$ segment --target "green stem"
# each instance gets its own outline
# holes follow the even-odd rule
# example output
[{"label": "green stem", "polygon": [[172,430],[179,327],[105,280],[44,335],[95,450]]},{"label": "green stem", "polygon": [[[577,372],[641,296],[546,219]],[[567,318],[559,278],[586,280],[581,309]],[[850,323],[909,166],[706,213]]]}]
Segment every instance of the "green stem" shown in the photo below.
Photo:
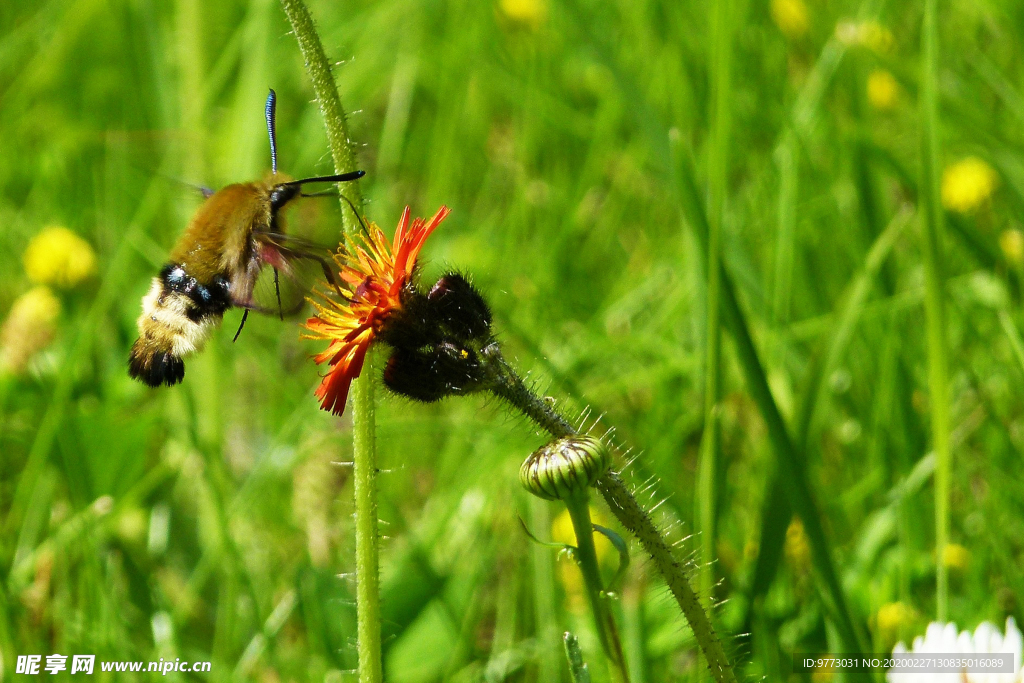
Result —
[{"label": "green stem", "polygon": [[951,457],[949,438],[948,382],[948,364],[946,352],[943,277],[941,270],[943,218],[938,179],[940,150],[938,124],[938,45],[935,0],[926,0],[922,33],[921,118],[921,173],[919,197],[924,207],[926,297],[925,301],[926,315],[932,438],[936,459],[935,486],[935,514],[937,581],[937,619],[941,622],[947,618],[948,576],[943,560],[944,550],[948,540]]},{"label": "green stem", "polygon": [[[336,173],[343,173],[356,170],[357,165],[354,146],[349,136],[346,114],[342,106],[330,64],[327,58],[313,20],[303,0],[281,0],[282,6],[297,38],[325,125]],[[339,192],[361,213],[363,203],[358,181],[339,184]],[[359,227],[358,218],[344,200],[342,200],[343,224],[347,235],[355,236]]]},{"label": "green stem", "polygon": [[506,401],[555,437],[577,436],[580,432],[561,416],[551,405],[534,394],[525,384],[510,364],[506,361],[501,353],[499,345],[495,342],[483,349],[481,354],[486,362],[486,370],[489,375],[487,379],[487,389]]},{"label": "green stem", "polygon": [[605,650],[612,660],[621,679],[627,683],[629,678],[618,632],[604,596],[593,534],[593,524],[590,516],[587,491],[581,491],[571,498],[564,500],[574,529],[576,540],[575,558],[583,575],[599,637]]},{"label": "green stem", "polygon": [[375,441],[374,399],[375,389],[372,372],[365,372],[352,383],[354,443],[353,473],[356,516],[356,531],[357,626],[359,659],[359,683],[376,683],[383,680],[381,650],[378,511],[377,464]]},{"label": "green stem", "polygon": [[690,625],[714,679],[719,683],[736,683],[735,675],[715,631],[707,612],[693,589],[685,566],[677,560],[648,513],[642,508],[618,474],[610,471],[598,480],[597,487],[620,522],[639,540],[653,560]]},{"label": "green stem", "polygon": [[[353,446],[353,470],[356,524],[355,536],[357,584],[356,594],[359,674],[359,683],[378,683],[383,680],[380,623],[379,548],[375,427],[374,383],[371,362],[363,374],[352,382],[352,396],[354,441]],[[335,173],[342,173],[356,169],[356,157],[330,65],[310,14],[302,0],[280,0],[297,38],[324,120],[335,166]],[[340,185],[343,222],[346,233],[355,237],[359,228],[358,212],[362,212],[362,200],[357,181]]]},{"label": "green stem", "polygon": [[[610,472],[598,479],[596,486],[621,524],[637,538],[651,557],[690,625],[699,646],[717,683],[735,683],[736,678],[706,611],[699,601],[691,583],[686,566],[675,558],[669,545],[649,515],[642,507],[616,472]],[[502,356],[496,343],[484,348],[482,356],[486,363],[487,389],[520,411],[555,437],[577,436],[581,433],[559,414],[552,405],[534,394]]]}]

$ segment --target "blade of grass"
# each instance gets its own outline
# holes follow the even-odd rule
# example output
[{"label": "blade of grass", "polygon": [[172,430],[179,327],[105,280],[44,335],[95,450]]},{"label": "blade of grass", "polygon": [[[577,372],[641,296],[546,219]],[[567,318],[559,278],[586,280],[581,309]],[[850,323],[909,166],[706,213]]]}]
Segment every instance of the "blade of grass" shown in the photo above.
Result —
[{"label": "blade of grass", "polygon": [[[772,305],[773,327],[777,330],[789,321],[792,284],[792,274],[795,245],[796,209],[799,183],[799,152],[796,134],[788,130],[774,155],[779,171],[779,194],[777,212],[778,231],[776,238]],[[779,345],[775,344],[775,350],[778,351]]]},{"label": "blade of grass", "polygon": [[923,229],[925,240],[926,314],[932,442],[936,457],[935,489],[936,569],[936,614],[939,621],[945,621],[947,612],[948,576],[942,557],[948,540],[951,455],[949,440],[948,363],[946,352],[942,262],[943,211],[940,203],[939,178],[940,151],[939,142],[938,81],[938,33],[935,0],[925,0],[922,39],[920,138],[921,170],[919,199],[922,204]]},{"label": "blade of grass", "polygon": [[569,632],[565,632],[563,639],[566,656],[569,664],[570,675],[573,683],[590,683],[591,679],[587,664],[583,662],[582,652],[577,637]]},{"label": "blade of grass", "polygon": [[1010,344],[1015,358],[1018,362],[1023,373],[1024,371],[1024,340],[1022,340],[1020,333],[1006,309],[1002,309],[998,311],[999,321]]},{"label": "blade of grass", "polygon": [[711,606],[714,572],[718,477],[720,449],[719,402],[721,369],[720,365],[721,343],[720,316],[721,229],[726,206],[730,118],[731,24],[732,19],[731,1],[721,0],[712,14],[712,50],[711,61],[712,83],[711,114],[712,140],[709,159],[708,208],[709,229],[706,274],[707,278],[704,421],[696,500],[696,516],[700,533],[701,563],[698,587],[706,608]]},{"label": "blade of grass", "polygon": [[[820,513],[804,468],[804,457],[796,448],[789,434],[767,382],[767,378],[728,276],[723,267],[721,275],[722,289],[722,320],[734,339],[740,365],[752,397],[766,423],[769,438],[778,459],[778,465],[787,475],[783,479],[794,509],[803,521],[810,542],[813,563],[822,581],[825,604],[836,624],[843,645],[851,652],[864,652],[862,635],[866,630],[861,622],[854,617],[849,607],[835,567],[834,554],[823,527]],[[703,209],[692,163],[679,147],[678,140],[673,139],[674,165],[681,204],[694,227],[698,243],[703,252],[707,249],[708,223]]]},{"label": "blade of grass", "polygon": [[[780,179],[774,280],[772,298],[773,325],[777,328],[788,321],[790,313],[792,278],[795,249],[796,206],[799,190],[799,155],[802,142],[809,137],[816,122],[821,102],[838,69],[846,50],[845,43],[833,38],[822,49],[806,82],[797,95],[791,111],[790,122],[774,152],[779,168]],[[782,554],[783,544],[792,513],[781,471],[777,468],[766,483],[761,512],[762,524],[754,575],[749,591],[751,606],[768,592]],[[777,338],[769,353],[770,357],[782,350]],[[744,631],[749,631],[751,613],[748,612]]]},{"label": "blade of grass", "polygon": [[[838,364],[850,342],[853,331],[861,317],[867,298],[883,264],[896,240],[906,227],[911,217],[909,213],[900,213],[894,218],[872,246],[861,270],[848,285],[842,298],[845,302],[834,326],[835,334],[829,337],[827,348],[817,354],[809,373],[809,380],[798,409],[797,420],[798,442],[802,450],[806,452],[811,427],[816,408],[823,402],[825,379]],[[750,601],[755,601],[767,593],[782,555],[783,542],[793,512],[780,474],[775,474],[762,505],[762,523],[758,555],[749,591]],[[748,611],[744,631],[750,631],[752,611]]]},{"label": "blade of grass", "polygon": [[629,669],[629,676],[632,683],[646,683],[648,679],[648,665],[647,660],[645,614],[644,602],[647,590],[646,581],[642,573],[632,569],[623,589],[621,602],[624,644],[626,650]]},{"label": "blade of grass", "polygon": [[847,287],[833,333],[829,336],[827,347],[815,360],[809,375],[808,386],[798,412],[797,429],[799,442],[806,446],[817,411],[824,402],[825,380],[837,366],[849,345],[868,296],[884,262],[898,238],[909,223],[914,214],[905,210],[896,215],[871,247],[861,271],[853,278]]}]

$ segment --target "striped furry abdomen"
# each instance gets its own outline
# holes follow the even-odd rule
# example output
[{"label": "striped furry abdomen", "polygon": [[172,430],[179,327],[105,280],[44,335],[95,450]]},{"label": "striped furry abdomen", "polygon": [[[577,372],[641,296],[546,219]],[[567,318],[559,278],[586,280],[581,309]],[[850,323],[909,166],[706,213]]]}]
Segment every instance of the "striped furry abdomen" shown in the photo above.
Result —
[{"label": "striped furry abdomen", "polygon": [[183,357],[201,349],[212,331],[220,322],[225,310],[231,306],[228,279],[216,275],[211,283],[205,284],[190,276],[182,265],[172,263],[165,266],[142,301],[143,312],[138,321],[139,337],[132,347],[129,360],[129,374],[152,387],[176,384],[183,379],[185,371]]}]

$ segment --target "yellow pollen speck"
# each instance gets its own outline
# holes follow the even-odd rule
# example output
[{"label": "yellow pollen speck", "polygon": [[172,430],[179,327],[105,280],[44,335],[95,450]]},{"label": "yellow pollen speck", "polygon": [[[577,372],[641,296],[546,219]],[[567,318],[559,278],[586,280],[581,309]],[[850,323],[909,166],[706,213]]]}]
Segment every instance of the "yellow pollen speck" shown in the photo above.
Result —
[{"label": "yellow pollen speck", "polygon": [[867,97],[872,106],[880,110],[888,110],[893,108],[897,101],[899,93],[899,85],[891,73],[885,70],[878,69],[871,72],[867,81]]},{"label": "yellow pollen speck", "polygon": [[774,22],[782,33],[788,38],[793,39],[799,38],[806,34],[809,28],[808,10],[803,0],[771,0],[771,15]]},{"label": "yellow pollen speck", "polygon": [[46,228],[31,239],[23,255],[23,262],[26,273],[31,281],[35,283],[63,288],[73,287],[94,274],[96,270],[96,256],[90,244],[67,228],[54,226]]},{"label": "yellow pollen speck", "polygon": [[1024,232],[1017,229],[1009,229],[1003,231],[999,237],[999,245],[1007,261],[1017,266],[1024,265]]},{"label": "yellow pollen speck", "polygon": [[987,163],[978,157],[968,157],[947,167],[943,174],[941,185],[942,204],[946,209],[963,213],[972,212],[986,202],[992,195],[998,182],[997,172]]},{"label": "yellow pollen speck", "polygon": [[969,564],[970,558],[970,551],[965,547],[959,544],[951,544],[946,545],[943,550],[943,561],[944,565],[953,570],[961,572],[965,570]]},{"label": "yellow pollen speck", "polygon": [[500,0],[499,6],[502,13],[506,18],[525,27],[536,30],[545,22],[548,12],[547,0]]},{"label": "yellow pollen speck", "polygon": [[43,349],[52,341],[61,307],[60,302],[46,286],[37,286],[24,294],[14,302],[0,331],[0,369],[19,374],[23,372],[34,355]]}]

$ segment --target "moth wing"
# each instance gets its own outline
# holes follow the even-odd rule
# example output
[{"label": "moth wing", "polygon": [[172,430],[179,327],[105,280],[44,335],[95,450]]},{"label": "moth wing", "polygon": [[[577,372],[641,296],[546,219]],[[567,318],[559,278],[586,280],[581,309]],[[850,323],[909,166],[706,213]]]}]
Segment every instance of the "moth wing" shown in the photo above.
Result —
[{"label": "moth wing", "polygon": [[302,311],[305,300],[317,284],[324,281],[331,282],[335,277],[331,248],[309,240],[279,233],[259,232],[254,235],[259,247],[263,266],[255,284],[252,305],[244,306],[260,313],[278,316],[282,318],[296,315]]}]

